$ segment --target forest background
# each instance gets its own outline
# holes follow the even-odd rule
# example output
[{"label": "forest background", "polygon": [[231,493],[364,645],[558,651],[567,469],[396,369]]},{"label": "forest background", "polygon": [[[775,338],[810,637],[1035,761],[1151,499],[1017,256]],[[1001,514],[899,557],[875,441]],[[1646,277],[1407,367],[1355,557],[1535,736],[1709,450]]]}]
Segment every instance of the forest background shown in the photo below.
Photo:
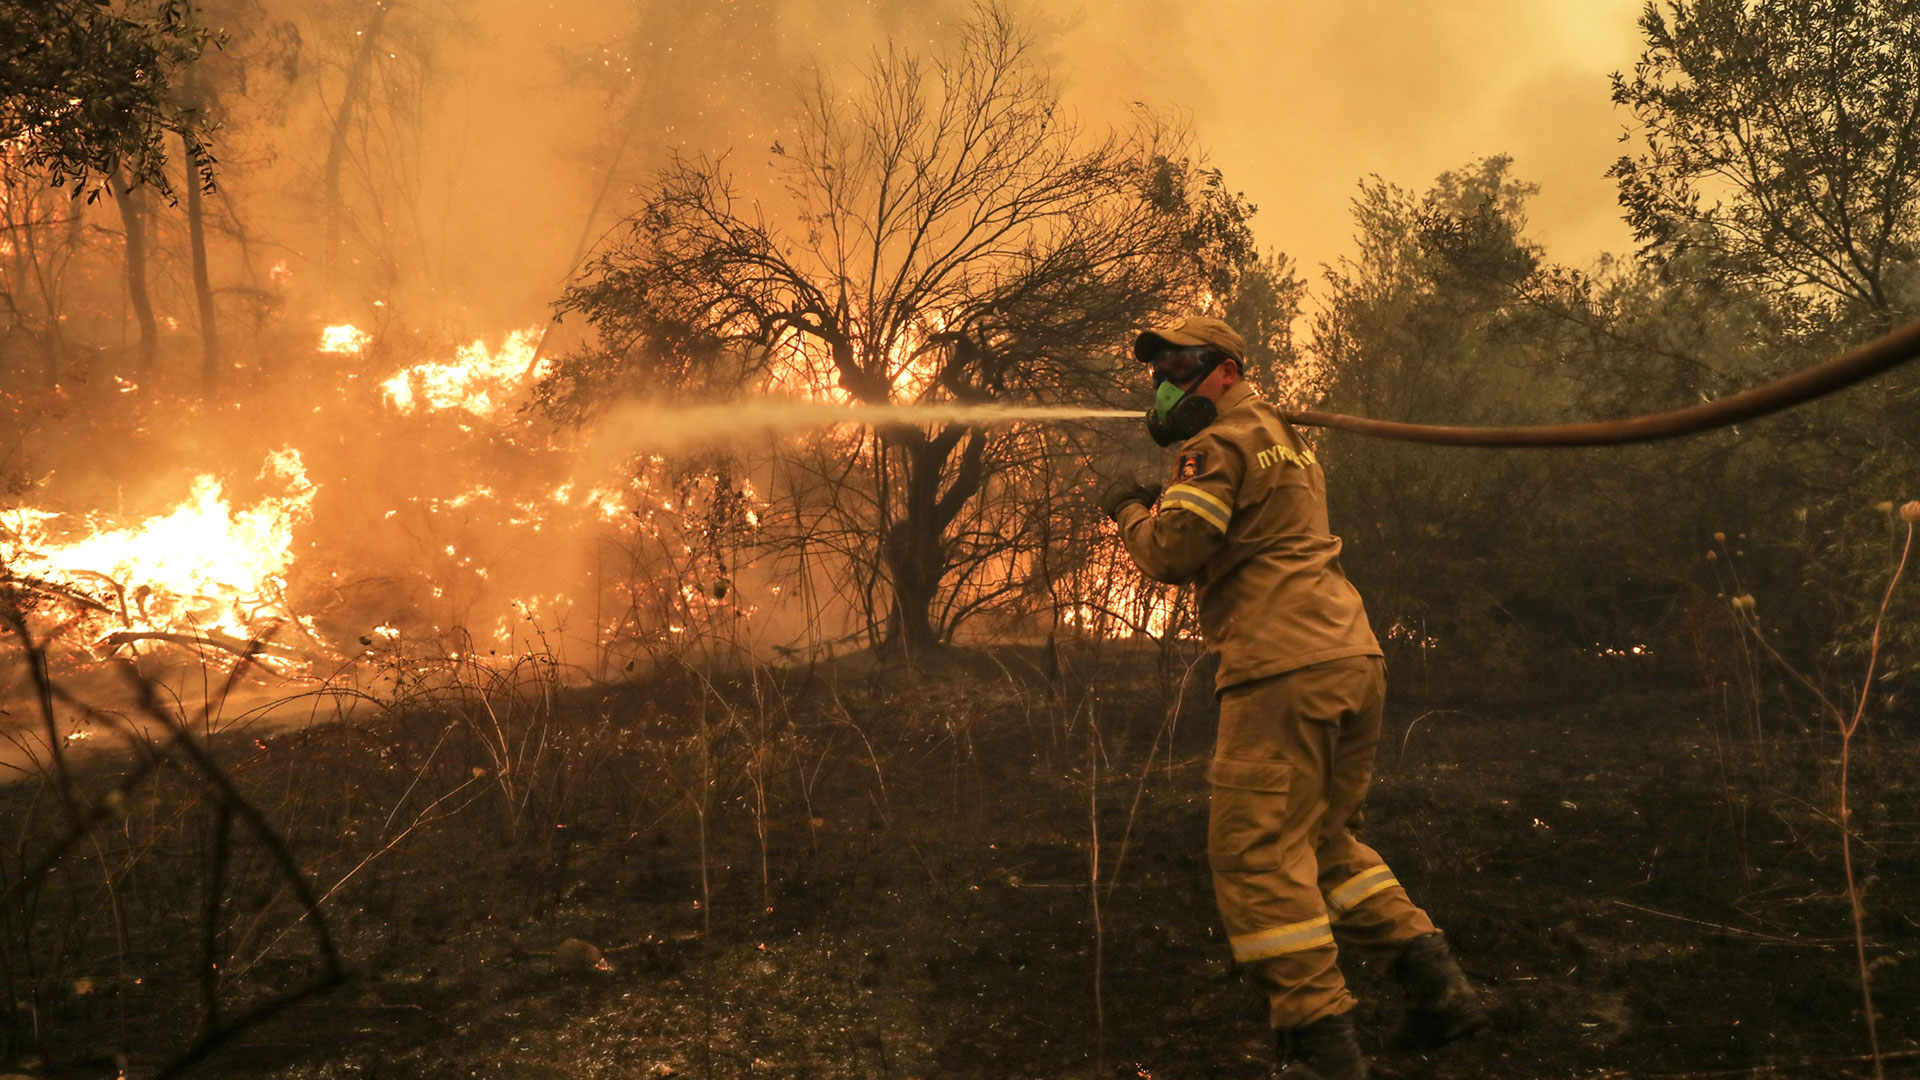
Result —
[{"label": "forest background", "polygon": [[[552,222],[556,199],[451,215],[469,169],[431,119],[450,87],[447,59],[480,31],[455,9],[385,5],[134,7],[125,31],[156,48],[148,111],[123,110],[125,146],[18,135],[7,161],[7,475],[15,504],[97,509],[109,484],[122,512],[163,506],[193,468],[224,472],[302,422],[376,447],[328,461],[313,535],[354,531],[326,560],[364,573],[320,615],[333,646],[385,625],[425,638],[526,608],[548,624],[598,622],[583,649],[622,664],[645,650],[610,642],[688,623],[687,598],[609,585],[643,576],[629,536],[624,575],[579,543],[454,537],[462,556],[436,566],[440,539],[326,502],[417,503],[433,482],[393,487],[375,461],[428,450],[470,472],[527,470],[443,430],[400,438],[392,398],[356,415],[320,411],[326,396],[516,327],[496,315],[560,302],[527,367],[534,405],[517,422],[576,426],[619,395],[686,402],[768,390],[874,403],[906,400],[1127,406],[1140,396],[1119,356],[1131,326],[1210,303],[1245,325],[1270,394],[1399,421],[1488,423],[1618,415],[1705,400],[1795,369],[1900,323],[1912,305],[1914,81],[1896,52],[1912,24],[1899,5],[1834,5],[1800,15],[1702,5],[1642,18],[1643,53],[1611,91],[1628,143],[1610,174],[1638,247],[1585,265],[1555,263],[1528,232],[1527,207],[1540,193],[1503,155],[1465,161],[1421,189],[1364,177],[1352,202],[1353,246],[1314,279],[1256,235],[1256,208],[1204,154],[1206,133],[1140,105],[1106,136],[1061,114],[1045,46],[1022,24],[1007,41],[963,40],[967,19],[876,14],[903,36],[946,37],[945,54],[903,44],[805,80],[800,12],[750,5],[696,18],[639,10],[631,27],[567,27],[544,76],[595,196],[586,221]],[[1432,453],[1335,436],[1323,440],[1336,518],[1382,631],[1425,656],[1522,679],[1538,650],[1664,648],[1722,627],[1721,600],[1747,592],[1803,650],[1858,638],[1913,467],[1903,375],[1751,430],[1652,448],[1540,454]],[[988,430],[951,424],[916,435],[817,439],[772,476],[764,448],[738,447],[722,472],[678,460],[659,487],[689,487],[672,528],[704,538],[688,575],[709,590],[745,561],[834,596],[811,613],[812,645],[788,618],[760,647],[946,641],[958,634],[1051,634],[1112,584],[1111,550],[1080,486],[1094,457],[1159,468],[1114,425]],[[471,236],[532,213],[546,251],[571,247],[572,278],[544,282],[475,269]],[[895,161],[896,176],[964,166],[965,204],[891,207],[876,162],[889,136],[954,156]],[[954,152],[958,129],[929,130],[886,99],[909,89],[953,125],[986,108],[1045,163]],[[957,229],[971,211],[1009,212],[1002,247],[937,258],[893,250],[879,226]],[[61,425],[126,426],[153,448],[107,460]],[[18,78],[112,81],[77,48]],[[1089,169],[1071,184],[994,203],[991,185],[1039,175]],[[477,167],[526,177],[524,190],[582,185],[538,174],[565,164],[493,158]],[[316,353],[317,324],[355,323],[359,352]],[[734,60],[724,94],[690,76],[722,43]],[[81,25],[83,8],[37,5],[16,27]],[[1020,80],[968,90],[930,57]],[[759,243],[775,253],[785,284],[732,257]],[[32,85],[8,93],[15,126],[36,130]],[[1896,626],[1887,693],[1914,662]],[[875,268],[934,272],[887,294]],[[512,574],[506,564],[557,559],[567,571]],[[835,186],[836,154],[869,171]],[[816,220],[845,231],[796,243]],[[475,548],[498,583],[471,580]],[[1143,597],[1116,618],[1155,618]],[[820,471],[851,453],[858,475]]]},{"label": "forest background", "polygon": [[[566,25],[530,80],[550,103],[569,156],[465,158],[437,118],[452,92],[494,94],[507,80],[452,80],[451,62],[496,47],[467,10],[433,3],[8,4],[0,361],[12,635],[80,668],[110,639],[163,672],[183,634],[221,669],[272,627],[293,679],[392,700],[439,684],[476,655],[541,658],[555,681],[607,685],[634,671],[737,669],[856,653],[916,663],[998,643],[1040,647],[1047,673],[1085,642],[1132,641],[1168,662],[1191,645],[1188,597],[1132,576],[1090,496],[1102,471],[1161,466],[1127,422],[836,424],[765,437],[740,409],[769,395],[833,406],[902,404],[1138,407],[1145,394],[1124,350],[1134,328],[1175,313],[1213,308],[1249,335],[1255,380],[1275,399],[1394,420],[1483,425],[1618,416],[1713,399],[1814,363],[1911,319],[1920,292],[1920,4],[1699,2],[1648,6],[1609,94],[1626,139],[1609,175],[1633,248],[1578,264],[1556,261],[1529,229],[1528,208],[1546,195],[1504,154],[1468,156],[1430,181],[1359,179],[1347,250],[1309,274],[1291,256],[1187,115],[1136,101],[1111,125],[1080,120],[1061,100],[1047,19],[1011,6],[878,9],[887,44],[821,62],[822,39],[800,8],[743,2],[689,15],[645,5]],[[1443,452],[1318,435],[1346,571],[1362,587],[1402,693],[1419,703],[1452,686],[1518,691],[1600,668],[1683,676],[1720,700],[1733,728],[1817,736],[1819,693],[1906,724],[1920,648],[1912,591],[1881,599],[1906,533],[1898,507],[1920,490],[1914,375],[1903,373],[1755,425],[1649,447],[1542,453]],[[42,513],[66,512],[77,531],[161,515],[200,473],[220,476],[236,500],[297,507],[294,558],[265,593],[213,600],[164,625],[142,581],[82,582],[26,573]],[[534,234],[553,274],[473,258],[464,236]],[[475,170],[510,172],[522,197],[477,208],[462,196]],[[530,806],[498,770],[517,744],[501,734],[491,766],[507,806]],[[488,371],[437,397],[435,379],[484,359]]]}]

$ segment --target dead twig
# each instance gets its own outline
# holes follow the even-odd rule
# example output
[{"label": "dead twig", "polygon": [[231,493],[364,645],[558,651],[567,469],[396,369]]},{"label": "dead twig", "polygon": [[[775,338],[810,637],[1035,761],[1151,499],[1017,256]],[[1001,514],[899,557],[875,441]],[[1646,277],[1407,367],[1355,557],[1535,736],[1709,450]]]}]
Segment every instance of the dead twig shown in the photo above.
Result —
[{"label": "dead twig", "polygon": [[1736,936],[1775,944],[1826,949],[1833,949],[1849,943],[1850,938],[1818,939],[1802,939],[1790,938],[1665,912],[1616,899],[1609,902],[1613,905],[1650,915],[1716,930]]},{"label": "dead twig", "polygon": [[65,742],[60,733],[55,706],[55,693],[45,649],[31,638],[24,612],[7,596],[7,603],[0,607],[0,620],[22,643],[35,693],[52,763],[55,789],[73,831],[79,830],[85,817],[78,802],[64,750]]},{"label": "dead twig", "polygon": [[1169,710],[1165,721],[1157,732],[1144,763],[1121,838],[1115,863],[1108,875],[1106,887],[1109,895],[1119,882],[1119,875],[1129,849],[1131,836],[1157,750],[1163,737],[1167,740],[1169,760],[1174,755],[1173,736],[1192,674],[1206,654],[1200,654],[1186,666],[1172,706]]},{"label": "dead twig", "polygon": [[1410,721],[1404,732],[1397,756],[1396,761],[1403,760],[1405,756],[1413,730],[1421,721],[1431,717],[1446,715],[1455,715],[1465,717],[1469,719],[1476,719],[1475,714],[1455,709],[1433,709],[1422,713]]},{"label": "dead twig", "polygon": [[[192,728],[159,705],[154,684],[127,667],[131,679],[139,710],[174,733],[169,745],[177,748],[219,795],[222,831],[230,831],[236,820],[246,825],[267,852],[303,909],[302,919],[311,926],[324,971],[305,985],[268,999],[221,1023],[213,1002],[208,1005],[207,1025],[198,1039],[155,1075],[157,1080],[179,1076],[223,1046],[230,1038],[295,1004],[345,983],[347,974],[310,883],[283,838],[258,807],[243,794],[205,748],[192,738]],[[216,709],[255,660],[257,650],[248,650],[206,707],[206,713]],[[209,905],[209,917],[218,912],[217,899]]]}]

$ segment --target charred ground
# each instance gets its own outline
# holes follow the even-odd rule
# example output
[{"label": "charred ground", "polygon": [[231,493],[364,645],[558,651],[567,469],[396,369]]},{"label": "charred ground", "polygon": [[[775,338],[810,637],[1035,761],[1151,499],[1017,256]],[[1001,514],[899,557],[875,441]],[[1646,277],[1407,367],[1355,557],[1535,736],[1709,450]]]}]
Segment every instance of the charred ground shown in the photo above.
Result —
[{"label": "charred ground", "polygon": [[[217,735],[223,768],[277,826],[313,881],[352,981],[229,1038],[200,1068],[219,1076],[1239,1076],[1264,1077],[1270,1058],[1256,996],[1227,962],[1207,890],[1203,769],[1214,724],[1207,676],[1184,656],[1109,648],[1052,664],[1036,653],[955,654],[934,674],[825,668],[710,676],[692,669],[625,685],[559,692],[535,670],[487,695],[452,687],[323,727]],[[1739,732],[1677,672],[1631,661],[1572,665],[1551,697],[1469,689],[1405,693],[1393,706],[1364,832],[1444,927],[1496,1010],[1493,1032],[1432,1058],[1376,1056],[1383,1077],[1870,1076],[1830,791],[1834,737],[1818,729]],[[15,924],[44,966],[9,971],[21,1008],[7,1031],[7,1065],[40,1076],[110,1075],[117,1052],[139,1076],[168,1061],[206,1021],[202,956],[212,809],[181,773],[163,770]],[[1855,748],[1856,869],[1865,885],[1868,952],[1889,1076],[1920,1063],[1920,826],[1914,824],[1916,753],[1891,726],[1869,727]],[[261,849],[240,839],[231,846],[217,922],[222,1016],[316,975],[315,950]],[[1374,1045],[1394,1020],[1391,989],[1375,974],[1353,971]],[[8,819],[52,831],[45,792],[8,787]],[[604,949],[609,971],[554,955],[569,937]],[[119,777],[101,761],[81,782],[93,792]]]}]

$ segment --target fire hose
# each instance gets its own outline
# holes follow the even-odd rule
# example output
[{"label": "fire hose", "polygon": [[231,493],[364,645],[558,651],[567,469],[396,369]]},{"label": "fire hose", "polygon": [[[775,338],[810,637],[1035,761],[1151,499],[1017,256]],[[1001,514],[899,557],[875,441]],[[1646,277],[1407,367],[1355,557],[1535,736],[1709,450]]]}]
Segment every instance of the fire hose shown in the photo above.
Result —
[{"label": "fire hose", "polygon": [[1863,381],[1920,357],[1920,320],[1915,320],[1816,366],[1725,398],[1689,407],[1623,419],[1575,423],[1514,426],[1446,426],[1396,422],[1311,410],[1288,411],[1284,415],[1293,424],[1347,431],[1372,437],[1430,444],[1470,447],[1567,447],[1613,445],[1669,439],[1731,425],[1797,406]]}]

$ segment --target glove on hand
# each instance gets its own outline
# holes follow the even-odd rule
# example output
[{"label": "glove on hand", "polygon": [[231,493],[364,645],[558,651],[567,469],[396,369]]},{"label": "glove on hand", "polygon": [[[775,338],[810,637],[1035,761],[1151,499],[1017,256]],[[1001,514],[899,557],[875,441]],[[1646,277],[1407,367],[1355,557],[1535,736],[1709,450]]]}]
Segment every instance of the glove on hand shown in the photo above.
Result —
[{"label": "glove on hand", "polygon": [[1163,487],[1157,483],[1148,484],[1130,476],[1113,481],[1105,490],[1100,500],[1101,507],[1111,519],[1117,520],[1120,509],[1129,502],[1139,502],[1149,507],[1159,498]]}]

